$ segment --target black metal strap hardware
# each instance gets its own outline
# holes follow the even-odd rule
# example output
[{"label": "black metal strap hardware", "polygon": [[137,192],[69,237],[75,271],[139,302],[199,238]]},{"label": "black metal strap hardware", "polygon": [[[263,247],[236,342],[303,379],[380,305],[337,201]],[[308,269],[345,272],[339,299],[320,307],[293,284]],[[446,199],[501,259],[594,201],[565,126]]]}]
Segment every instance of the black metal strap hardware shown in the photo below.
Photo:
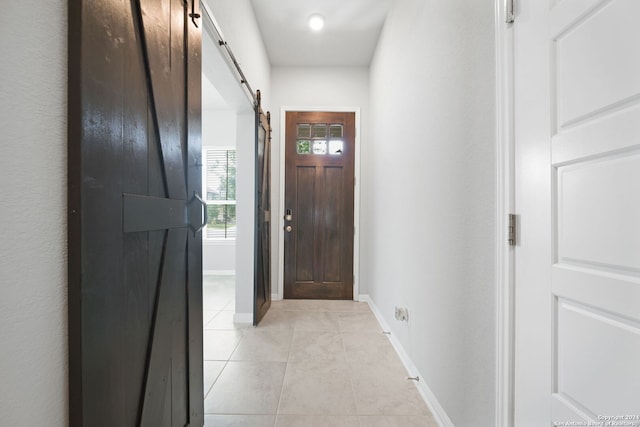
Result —
[{"label": "black metal strap hardware", "polygon": [[193,230],[194,236],[203,229],[208,222],[208,211],[206,202],[200,197],[196,191],[194,191],[192,202],[194,199],[196,200],[201,204],[203,212],[203,220],[202,222],[197,229],[193,227],[190,224],[190,228]]}]

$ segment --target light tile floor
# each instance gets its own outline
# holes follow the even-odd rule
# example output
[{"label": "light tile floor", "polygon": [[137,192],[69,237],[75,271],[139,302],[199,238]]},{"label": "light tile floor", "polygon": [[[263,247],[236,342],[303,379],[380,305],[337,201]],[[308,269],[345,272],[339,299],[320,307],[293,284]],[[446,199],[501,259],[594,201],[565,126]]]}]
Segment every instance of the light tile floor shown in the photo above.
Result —
[{"label": "light tile floor", "polygon": [[367,304],[348,301],[287,300],[273,302],[271,308],[258,327],[233,324],[235,278],[227,276],[204,276],[204,348],[205,427],[241,426],[246,427],[433,427],[437,425],[413,383],[407,379],[406,371]]}]

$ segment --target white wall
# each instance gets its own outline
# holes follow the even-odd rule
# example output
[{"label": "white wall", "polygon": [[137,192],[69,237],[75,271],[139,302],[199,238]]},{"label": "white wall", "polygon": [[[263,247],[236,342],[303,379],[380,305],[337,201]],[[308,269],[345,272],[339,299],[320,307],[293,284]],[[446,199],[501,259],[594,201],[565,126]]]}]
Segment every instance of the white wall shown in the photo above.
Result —
[{"label": "white wall", "polygon": [[[272,113],[272,212],[272,236],[278,236],[283,227],[281,205],[280,191],[282,184],[280,180],[281,170],[284,166],[280,157],[282,145],[281,138],[281,107],[334,108],[360,108],[360,140],[363,151],[367,149],[368,139],[367,127],[369,123],[369,68],[362,67],[326,68],[283,67],[272,69],[273,108]],[[279,261],[279,239],[275,238],[272,241],[272,293],[276,293],[283,287],[278,278],[282,266]],[[364,285],[360,282],[360,294]]]},{"label": "white wall", "polygon": [[66,164],[67,2],[63,0],[28,0],[20,2],[3,2],[0,18],[0,55],[2,59],[0,85],[0,146],[3,150],[0,161],[0,424],[10,426],[64,426],[68,425],[67,343],[66,192]]},{"label": "white wall", "polygon": [[[496,274],[494,270],[495,142],[494,115],[494,2],[490,0],[397,0],[385,25],[371,69],[371,104],[370,133],[362,151],[361,280],[367,284],[370,296],[418,369],[420,375],[456,426],[494,427],[495,375],[495,290]],[[394,320],[394,306],[409,307],[409,324]]]},{"label": "white wall", "polygon": [[236,124],[237,120],[235,110],[204,110],[202,113],[202,144],[203,148],[210,147],[232,147],[236,145]]},{"label": "white wall", "polygon": [[[206,110],[202,112],[202,144],[203,148],[212,147],[236,147],[236,129],[237,115],[235,111],[231,110]],[[203,239],[203,269],[205,273],[224,272],[236,271],[236,240],[224,241],[207,240]]]}]

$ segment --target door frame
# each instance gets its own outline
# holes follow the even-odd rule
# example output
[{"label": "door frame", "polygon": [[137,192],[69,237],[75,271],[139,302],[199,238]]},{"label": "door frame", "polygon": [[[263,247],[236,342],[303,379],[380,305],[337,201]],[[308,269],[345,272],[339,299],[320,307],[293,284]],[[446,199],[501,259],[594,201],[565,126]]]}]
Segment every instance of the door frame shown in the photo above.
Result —
[{"label": "door frame", "polygon": [[[515,355],[514,351],[516,326],[515,321],[515,246],[508,246],[508,214],[515,214],[515,156],[514,107],[514,23],[506,23],[506,0],[495,0],[495,85],[496,107],[496,226],[495,231],[496,247],[495,252],[496,294],[496,389],[495,418],[497,427],[512,427],[514,420],[515,384],[514,367]],[[516,230],[516,246],[519,237]]]},{"label": "door frame", "polygon": [[[346,112],[355,114],[355,154],[354,175],[355,179],[354,196],[354,219],[353,274],[353,301],[360,301],[359,286],[359,258],[360,248],[359,241],[360,229],[359,225],[360,207],[360,172],[361,150],[360,137],[361,133],[360,114],[360,107],[306,107],[282,106],[280,112],[279,159],[280,163],[279,172],[279,187],[278,191],[279,201],[277,205],[277,222],[278,231],[277,235],[278,241],[278,259],[277,263],[278,279],[276,283],[277,293],[272,294],[272,300],[282,300],[284,296],[284,226],[285,204],[285,190],[286,116],[287,112]],[[271,204],[275,208],[277,204]]]}]

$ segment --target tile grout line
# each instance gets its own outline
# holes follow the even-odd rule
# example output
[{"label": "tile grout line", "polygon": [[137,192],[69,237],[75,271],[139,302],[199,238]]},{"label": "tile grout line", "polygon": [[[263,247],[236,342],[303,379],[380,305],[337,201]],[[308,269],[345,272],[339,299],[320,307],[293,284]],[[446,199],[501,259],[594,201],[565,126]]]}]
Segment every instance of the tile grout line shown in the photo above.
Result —
[{"label": "tile grout line", "polygon": [[[212,384],[207,391],[204,396],[205,401],[207,397],[213,388],[215,384],[222,374],[228,363],[228,361],[218,361],[223,363],[223,367],[222,368],[217,375]],[[203,361],[206,362],[219,362],[217,361]],[[206,413],[205,411],[205,415],[207,415]]]},{"label": "tile grout line", "polygon": [[339,326],[339,330],[340,336],[342,343],[342,348],[347,367],[347,371],[349,378],[354,405],[356,414],[355,414],[358,425],[361,427],[359,412],[358,406],[356,398],[355,387],[353,381],[353,377],[349,357],[346,350],[345,338],[343,332],[342,321],[340,318],[339,314],[337,314]]},{"label": "tile grout line", "polygon": [[296,329],[295,328],[297,320],[294,316],[294,320],[293,327],[289,329],[291,329],[291,340],[289,344],[289,347],[287,355],[287,359],[285,363],[285,370],[283,375],[280,394],[276,408],[276,413],[274,419],[274,427],[275,427],[278,421],[278,418],[280,414],[280,408],[282,400],[284,389],[285,381],[289,367],[290,360],[291,356],[291,351],[295,334]]}]

